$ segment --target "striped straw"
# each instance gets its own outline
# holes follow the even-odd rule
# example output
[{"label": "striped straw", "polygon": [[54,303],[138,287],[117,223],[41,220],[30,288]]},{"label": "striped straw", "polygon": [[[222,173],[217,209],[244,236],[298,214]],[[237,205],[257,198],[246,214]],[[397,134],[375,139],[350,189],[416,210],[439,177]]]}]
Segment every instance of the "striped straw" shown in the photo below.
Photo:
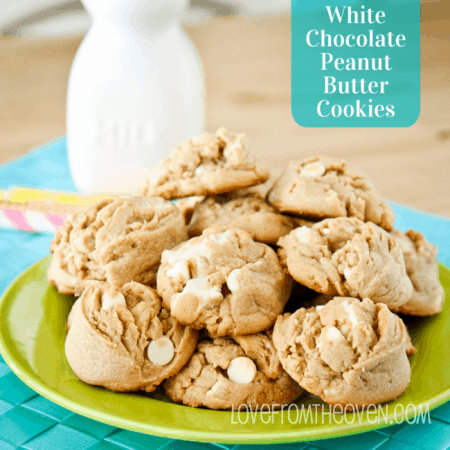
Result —
[{"label": "striped straw", "polygon": [[84,196],[74,193],[43,190],[33,188],[21,187],[14,187],[6,190],[0,190],[0,228],[4,228],[20,230],[35,233],[55,233],[58,228],[62,226],[68,215],[73,213],[81,207],[95,203],[101,199],[112,197],[107,196]]},{"label": "striped straw", "polygon": [[19,203],[4,201],[0,201],[0,228],[4,228],[13,229],[35,233],[55,233],[57,229],[63,225],[68,215],[76,211],[80,207],[69,205],[52,205],[42,202],[36,202],[23,204]]}]

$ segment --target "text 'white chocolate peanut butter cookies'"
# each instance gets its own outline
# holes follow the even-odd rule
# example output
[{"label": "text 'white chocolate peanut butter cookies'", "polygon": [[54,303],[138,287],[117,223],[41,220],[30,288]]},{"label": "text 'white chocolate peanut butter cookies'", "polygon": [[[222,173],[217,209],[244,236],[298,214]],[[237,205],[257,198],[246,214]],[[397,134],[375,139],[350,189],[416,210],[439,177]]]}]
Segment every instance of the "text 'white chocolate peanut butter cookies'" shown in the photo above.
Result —
[{"label": "text 'white chocolate peanut butter cookies'", "polygon": [[396,311],[406,314],[420,316],[433,315],[439,313],[442,309],[444,297],[444,291],[439,281],[437,261],[437,247],[426,240],[420,232],[410,230],[405,233],[395,229],[391,234],[396,238],[402,249],[405,261],[406,271],[412,282],[413,288],[413,292],[409,301],[399,306]]},{"label": "text 'white chocolate peanut butter cookies'", "polygon": [[50,247],[53,257],[48,273],[49,282],[64,294],[80,294],[90,280],[105,281],[120,286],[130,281],[151,285],[156,282],[156,274],[163,250],[172,248],[187,238],[187,232],[183,216],[175,205],[158,197],[119,197],[119,198],[100,201],[94,205],[87,207],[70,216],[56,234]]},{"label": "text 'white chocolate peanut butter cookies'", "polygon": [[254,409],[269,405],[276,409],[285,404],[292,402],[302,391],[299,385],[285,372],[280,363],[272,342],[266,334],[260,333],[232,338],[226,337],[207,338],[200,340],[195,353],[189,363],[176,375],[166,381],[165,386],[166,392],[172,400],[194,407],[204,406],[214,409],[225,409],[238,408],[242,405],[246,405]]},{"label": "text 'white chocolate peanut butter cookies'", "polygon": [[151,172],[142,194],[149,196],[161,196],[167,199],[174,199],[183,197],[205,195],[214,195],[262,183],[268,179],[270,174],[268,170],[257,164],[247,148],[244,134],[234,134],[221,127],[215,134],[205,133],[182,143],[171,152],[170,157],[160,162],[156,170]]},{"label": "text 'white chocolate peanut butter cookies'", "polygon": [[280,238],[278,254],[282,263],[296,281],[320,293],[329,295],[350,296],[358,298],[369,298],[376,303],[384,303],[391,309],[395,309],[410,300],[413,288],[406,271],[402,249],[396,239],[390,234],[373,223],[365,223],[355,218],[337,218],[324,220],[310,227],[302,227],[295,229],[288,235]]},{"label": "text 'white chocolate peanut butter cookies'", "polygon": [[128,283],[120,288],[99,282],[91,282],[75,304],[65,345],[67,359],[74,373],[83,381],[89,384],[102,386],[113,391],[130,391],[141,390],[152,392],[162,381],[178,372],[187,362],[194,352],[198,337],[197,330],[180,324],[171,317],[168,311],[162,308],[160,299],[152,288],[133,282]]},{"label": "text 'white chocolate peanut butter cookies'", "polygon": [[349,168],[344,160],[320,156],[315,156],[302,161],[291,161],[285,170],[269,192],[267,198],[270,203],[282,212],[319,219],[341,217],[355,217],[366,222],[372,222],[389,231],[393,229],[395,216],[391,207],[383,201],[366,176]]},{"label": "text 'white chocolate peanut butter cookies'", "polygon": [[166,308],[170,310],[175,319],[199,329],[206,328],[211,334],[221,336],[251,334],[265,330],[273,325],[277,316],[281,314],[290,294],[292,279],[281,267],[277,255],[269,246],[254,241],[248,233],[239,229],[226,229],[213,227],[204,231],[203,235],[194,238],[174,249],[163,252],[162,261],[157,278],[157,288]]},{"label": "text 'white chocolate peanut butter cookies'", "polygon": [[229,228],[239,228],[248,232],[254,240],[269,244],[276,244],[279,238],[289,233],[295,226],[294,222],[291,218],[281,214],[259,196],[254,195],[228,201],[217,197],[214,198],[210,197],[201,202],[196,204],[188,229],[189,236],[200,236],[205,229],[215,225],[225,226]]},{"label": "text 'white chocolate peanut butter cookies'", "polygon": [[359,407],[390,401],[401,395],[409,384],[411,373],[407,352],[414,353],[415,349],[411,346],[409,336],[402,320],[388,309],[385,304],[375,304],[368,299],[341,298],[334,299],[325,305],[308,309],[301,308],[292,315],[288,313],[279,317],[274,328],[273,339],[279,359],[287,373],[305,389],[330,404],[352,405]]}]

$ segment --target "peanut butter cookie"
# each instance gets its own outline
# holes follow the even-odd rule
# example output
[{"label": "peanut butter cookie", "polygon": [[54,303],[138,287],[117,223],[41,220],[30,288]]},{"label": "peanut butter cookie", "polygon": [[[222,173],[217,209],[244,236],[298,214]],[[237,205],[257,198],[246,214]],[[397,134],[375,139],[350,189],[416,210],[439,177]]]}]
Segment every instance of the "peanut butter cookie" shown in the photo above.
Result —
[{"label": "peanut butter cookie", "polygon": [[305,389],[330,404],[352,405],[356,407],[390,401],[401,395],[410,383],[411,371],[406,349],[409,344],[409,336],[402,320],[388,309],[385,304],[375,304],[368,299],[341,298],[334,299],[323,306],[314,307],[306,310],[302,308],[291,314],[280,316],[275,325],[273,339],[280,360],[286,372]]},{"label": "peanut butter cookie", "polygon": [[121,197],[115,199],[103,200],[91,206],[84,208],[68,218],[63,226],[57,232],[52,242],[50,249],[53,254],[53,259],[48,271],[48,279],[61,293],[79,295],[90,280],[105,281],[120,286],[132,280],[147,285],[155,284],[156,274],[160,261],[162,251],[173,247],[187,239],[187,232],[182,214],[175,205],[160,198],[134,197]]},{"label": "peanut butter cookie", "polygon": [[213,227],[205,230],[202,236],[193,238],[175,249],[163,252],[161,266],[158,272],[157,283],[158,294],[163,298],[165,307],[170,310],[173,317],[184,324],[191,325],[198,329],[206,328],[210,333],[217,336],[250,334],[262,331],[272,326],[288,299],[290,292],[292,280],[281,267],[276,254],[269,246],[254,241],[248,233],[239,229],[225,229]]},{"label": "peanut butter cookie", "polygon": [[276,409],[280,408],[283,404],[291,403],[303,391],[300,387],[282,368],[272,342],[266,334],[259,333],[250,335],[231,338],[227,337],[218,337],[214,339],[205,339],[199,342],[196,352],[185,368],[165,383],[166,394],[175,401],[194,407],[205,406],[212,409],[225,409],[238,408],[242,405],[246,405],[254,409],[263,405],[269,405]]},{"label": "peanut butter cookie", "polygon": [[305,227],[298,228],[278,241],[280,259],[296,281],[318,292],[332,296],[350,296],[360,298],[369,298],[376,303],[384,303],[391,309],[395,309],[410,300],[413,288],[406,271],[404,257],[400,246],[396,239],[384,230],[373,223],[365,223],[355,218],[325,219],[309,228]]},{"label": "peanut butter cookie", "polygon": [[89,384],[98,385],[114,391],[129,391],[142,390],[151,392],[165,379],[179,372],[194,353],[198,336],[197,330],[180,324],[170,316],[169,312],[161,307],[161,300],[152,288],[133,282],[128,283],[120,288],[99,282],[91,282],[76,303],[70,322],[70,326],[65,345],[65,350],[68,361],[75,374],[83,381]]},{"label": "peanut butter cookie", "polygon": [[287,234],[295,228],[293,220],[279,213],[275,209],[259,196],[247,196],[240,199],[236,199],[228,201],[221,201],[219,197],[214,198],[210,197],[197,204],[194,210],[188,229],[189,236],[200,236],[204,230],[214,225],[224,226],[228,228],[239,228],[248,232],[254,240],[269,244],[276,244],[279,238]]},{"label": "peanut butter cookie", "polygon": [[152,171],[143,190],[143,194],[149,196],[159,196],[169,199],[173,199],[190,196],[213,195],[224,193],[237,189],[255,185],[265,182],[269,177],[269,171],[257,164],[247,148],[244,134],[234,134],[221,127],[215,134],[205,133],[181,144],[172,151],[170,157],[160,162],[156,170]]},{"label": "peanut butter cookie", "polygon": [[269,192],[267,197],[269,202],[281,212],[294,214],[319,219],[341,217],[355,217],[366,222],[372,222],[389,231],[393,229],[395,216],[391,207],[383,201],[366,176],[349,168],[344,160],[320,156],[315,156],[302,161],[291,161],[286,169]]}]

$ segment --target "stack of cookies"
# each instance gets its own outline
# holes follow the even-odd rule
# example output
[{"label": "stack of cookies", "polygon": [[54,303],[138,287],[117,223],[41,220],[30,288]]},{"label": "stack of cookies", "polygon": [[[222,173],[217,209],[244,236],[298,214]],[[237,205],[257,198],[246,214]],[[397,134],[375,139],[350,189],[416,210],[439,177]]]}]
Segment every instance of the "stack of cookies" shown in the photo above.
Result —
[{"label": "stack of cookies", "polygon": [[351,404],[356,407],[392,400],[402,394],[410,382],[411,370],[407,356],[416,352],[399,313],[424,316],[441,312],[444,294],[438,279],[436,249],[419,232],[393,230],[394,214],[365,176],[350,169],[344,161],[320,156],[292,162],[276,180],[251,157],[243,134],[233,134],[222,128],[214,134],[205,134],[182,143],[151,174],[140,196],[105,200],[77,212],[67,220],[52,242],[53,259],[48,272],[49,282],[61,292],[78,296],[67,320],[66,356],[72,369],[82,381],[116,391],[153,391],[161,384],[171,399],[189,406],[222,409],[271,405],[275,408],[294,401],[303,391],[318,396],[330,404]]}]

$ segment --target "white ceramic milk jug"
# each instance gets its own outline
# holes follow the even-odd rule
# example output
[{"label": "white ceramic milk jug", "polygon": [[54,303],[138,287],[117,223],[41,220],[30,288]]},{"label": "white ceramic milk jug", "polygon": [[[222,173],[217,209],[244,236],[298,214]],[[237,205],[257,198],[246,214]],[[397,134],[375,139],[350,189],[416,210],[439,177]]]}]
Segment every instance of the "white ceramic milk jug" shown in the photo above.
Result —
[{"label": "white ceramic milk jug", "polygon": [[73,179],[78,189],[86,193],[134,193],[141,185],[151,167],[167,156],[176,145],[202,132],[203,122],[203,104],[201,67],[196,51],[180,24],[178,18],[187,0],[82,0],[93,19],[93,24],[78,50],[70,73],[67,106],[67,141],[70,167]]}]

